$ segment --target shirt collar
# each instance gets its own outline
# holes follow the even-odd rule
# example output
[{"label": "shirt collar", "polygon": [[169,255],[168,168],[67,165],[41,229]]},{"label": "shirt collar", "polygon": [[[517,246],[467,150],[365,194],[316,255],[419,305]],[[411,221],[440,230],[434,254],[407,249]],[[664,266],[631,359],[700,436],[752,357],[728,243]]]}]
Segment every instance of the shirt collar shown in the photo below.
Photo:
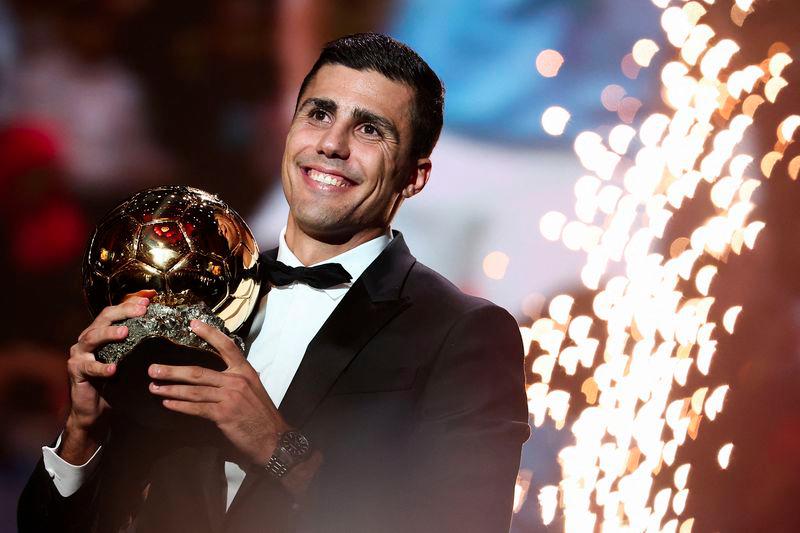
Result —
[{"label": "shirt collar", "polygon": [[[343,253],[311,266],[327,263],[339,263],[350,274],[352,281],[326,289],[316,289],[307,287],[311,290],[323,292],[334,300],[340,299],[367,268],[380,254],[393,238],[390,229],[384,234],[379,236]],[[277,260],[291,267],[304,266],[289,248],[285,240],[286,226],[280,232]]]}]

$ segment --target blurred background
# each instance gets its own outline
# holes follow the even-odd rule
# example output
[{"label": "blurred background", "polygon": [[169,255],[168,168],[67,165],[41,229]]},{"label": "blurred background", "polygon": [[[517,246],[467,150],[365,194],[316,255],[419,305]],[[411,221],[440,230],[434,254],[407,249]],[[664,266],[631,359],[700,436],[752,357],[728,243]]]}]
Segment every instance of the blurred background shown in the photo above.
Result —
[{"label": "blurred background", "polygon": [[[659,25],[660,10],[646,0],[399,0],[0,0],[0,255],[6,279],[0,331],[0,532],[15,531],[16,500],[44,445],[58,435],[67,399],[65,364],[68,348],[90,320],[81,293],[80,261],[89,231],[104,213],[133,192],[155,185],[181,183],[217,193],[246,218],[264,250],[273,247],[288,214],[279,181],[279,164],[298,86],[325,41],[357,31],[384,31],[414,47],[447,85],[445,129],[434,153],[432,179],[423,193],[404,204],[393,227],[403,232],[415,256],[468,291],[488,298],[507,308],[525,326],[538,318],[549,298],[563,291],[580,297],[581,255],[544,239],[538,231],[540,217],[551,209],[572,214],[574,180],[585,173],[571,147],[578,132],[592,129],[604,136],[618,123],[637,125],[650,113],[665,109],[660,92],[659,67],[674,57]],[[729,261],[715,283],[720,307],[745,306],[735,338],[722,338],[714,375],[732,386],[725,411],[686,450],[694,459],[688,512],[699,518],[694,531],[800,531],[800,513],[794,504],[800,494],[800,388],[800,296],[798,238],[800,188],[787,177],[786,157],[760,189],[754,218],[768,222],[756,251]],[[742,29],[730,24],[731,2],[719,1],[707,16],[742,43],[741,61],[760,63],[774,39],[798,49],[797,14],[791,0],[761,1]],[[517,508],[512,532],[542,531],[536,495],[539,487],[560,480],[556,453],[570,437],[548,425],[535,429],[523,452],[523,469],[530,478],[529,498]],[[796,67],[791,64],[784,75],[791,84],[746,142],[754,154],[771,150],[778,121],[798,109]],[[562,135],[550,135],[542,128],[542,112],[557,104],[572,114]],[[670,231],[678,236],[712,211],[698,200],[673,221]],[[651,39],[662,48],[647,69],[633,61],[632,46],[641,38]],[[722,440],[736,444],[730,469],[722,472],[712,459]]]}]

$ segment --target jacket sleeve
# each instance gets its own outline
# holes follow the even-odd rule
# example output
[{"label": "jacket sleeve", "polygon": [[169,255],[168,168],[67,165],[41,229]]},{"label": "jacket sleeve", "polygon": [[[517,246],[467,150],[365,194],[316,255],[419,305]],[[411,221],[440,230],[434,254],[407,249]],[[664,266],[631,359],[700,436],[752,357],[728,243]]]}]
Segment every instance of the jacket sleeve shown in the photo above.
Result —
[{"label": "jacket sleeve", "polygon": [[93,475],[74,493],[67,497],[61,495],[46,470],[42,459],[40,459],[33,472],[19,499],[17,513],[18,530],[22,533],[33,532],[41,533],[54,532],[84,532],[91,531],[92,513],[88,512],[92,507],[97,489],[97,476]]},{"label": "jacket sleeve", "polygon": [[62,496],[45,467],[43,459],[39,460],[18,501],[17,518],[19,532],[30,532],[89,533],[95,531],[116,531],[127,520],[138,501],[135,496],[140,490],[143,477],[146,473],[149,459],[143,452],[135,457],[128,453],[128,449],[114,444],[114,431],[112,424],[112,430],[103,445],[103,452],[97,458],[93,470],[75,492],[66,497]]},{"label": "jacket sleeve", "polygon": [[486,304],[460,317],[449,332],[432,367],[419,403],[417,422],[412,438],[410,459],[413,465],[412,484],[403,514],[412,522],[406,530],[424,532],[507,532],[510,526],[516,477],[518,472],[522,445],[530,434],[526,400],[522,342],[516,322],[506,311],[494,305]]},{"label": "jacket sleeve", "polygon": [[43,463],[46,471],[50,476],[59,493],[63,496],[69,496],[76,492],[82,485],[86,479],[90,478],[92,474],[96,469],[99,464],[103,448],[102,446],[98,447],[90,459],[84,465],[73,465],[67,462],[57,454],[57,449],[59,448],[62,436],[61,434],[53,447],[46,446],[42,447]]}]

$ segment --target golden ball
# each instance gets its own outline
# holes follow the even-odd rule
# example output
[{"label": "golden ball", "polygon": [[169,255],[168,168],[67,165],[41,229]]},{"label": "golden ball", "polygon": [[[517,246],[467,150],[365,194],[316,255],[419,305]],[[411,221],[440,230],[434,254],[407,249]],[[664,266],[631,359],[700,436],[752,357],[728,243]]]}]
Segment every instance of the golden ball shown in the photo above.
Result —
[{"label": "golden ball", "polygon": [[157,294],[151,301],[167,305],[194,304],[203,303],[224,322],[229,332],[235,332],[247,319],[256,306],[260,285],[257,274],[258,248],[251,231],[241,217],[217,196],[198,189],[184,186],[164,186],[141,191],[118,205],[101,220],[90,239],[83,261],[84,292],[91,312],[94,316],[107,306],[119,304],[127,295],[143,290],[154,290]]}]

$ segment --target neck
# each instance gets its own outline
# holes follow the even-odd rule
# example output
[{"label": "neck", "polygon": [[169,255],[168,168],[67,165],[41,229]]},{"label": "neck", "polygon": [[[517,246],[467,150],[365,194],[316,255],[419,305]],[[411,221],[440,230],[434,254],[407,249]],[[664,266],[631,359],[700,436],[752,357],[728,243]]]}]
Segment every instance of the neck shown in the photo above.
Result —
[{"label": "neck", "polygon": [[286,243],[293,254],[306,266],[319,263],[346,252],[387,232],[387,227],[367,228],[349,236],[330,240],[310,235],[302,230],[290,215],[287,225],[285,236]]}]

